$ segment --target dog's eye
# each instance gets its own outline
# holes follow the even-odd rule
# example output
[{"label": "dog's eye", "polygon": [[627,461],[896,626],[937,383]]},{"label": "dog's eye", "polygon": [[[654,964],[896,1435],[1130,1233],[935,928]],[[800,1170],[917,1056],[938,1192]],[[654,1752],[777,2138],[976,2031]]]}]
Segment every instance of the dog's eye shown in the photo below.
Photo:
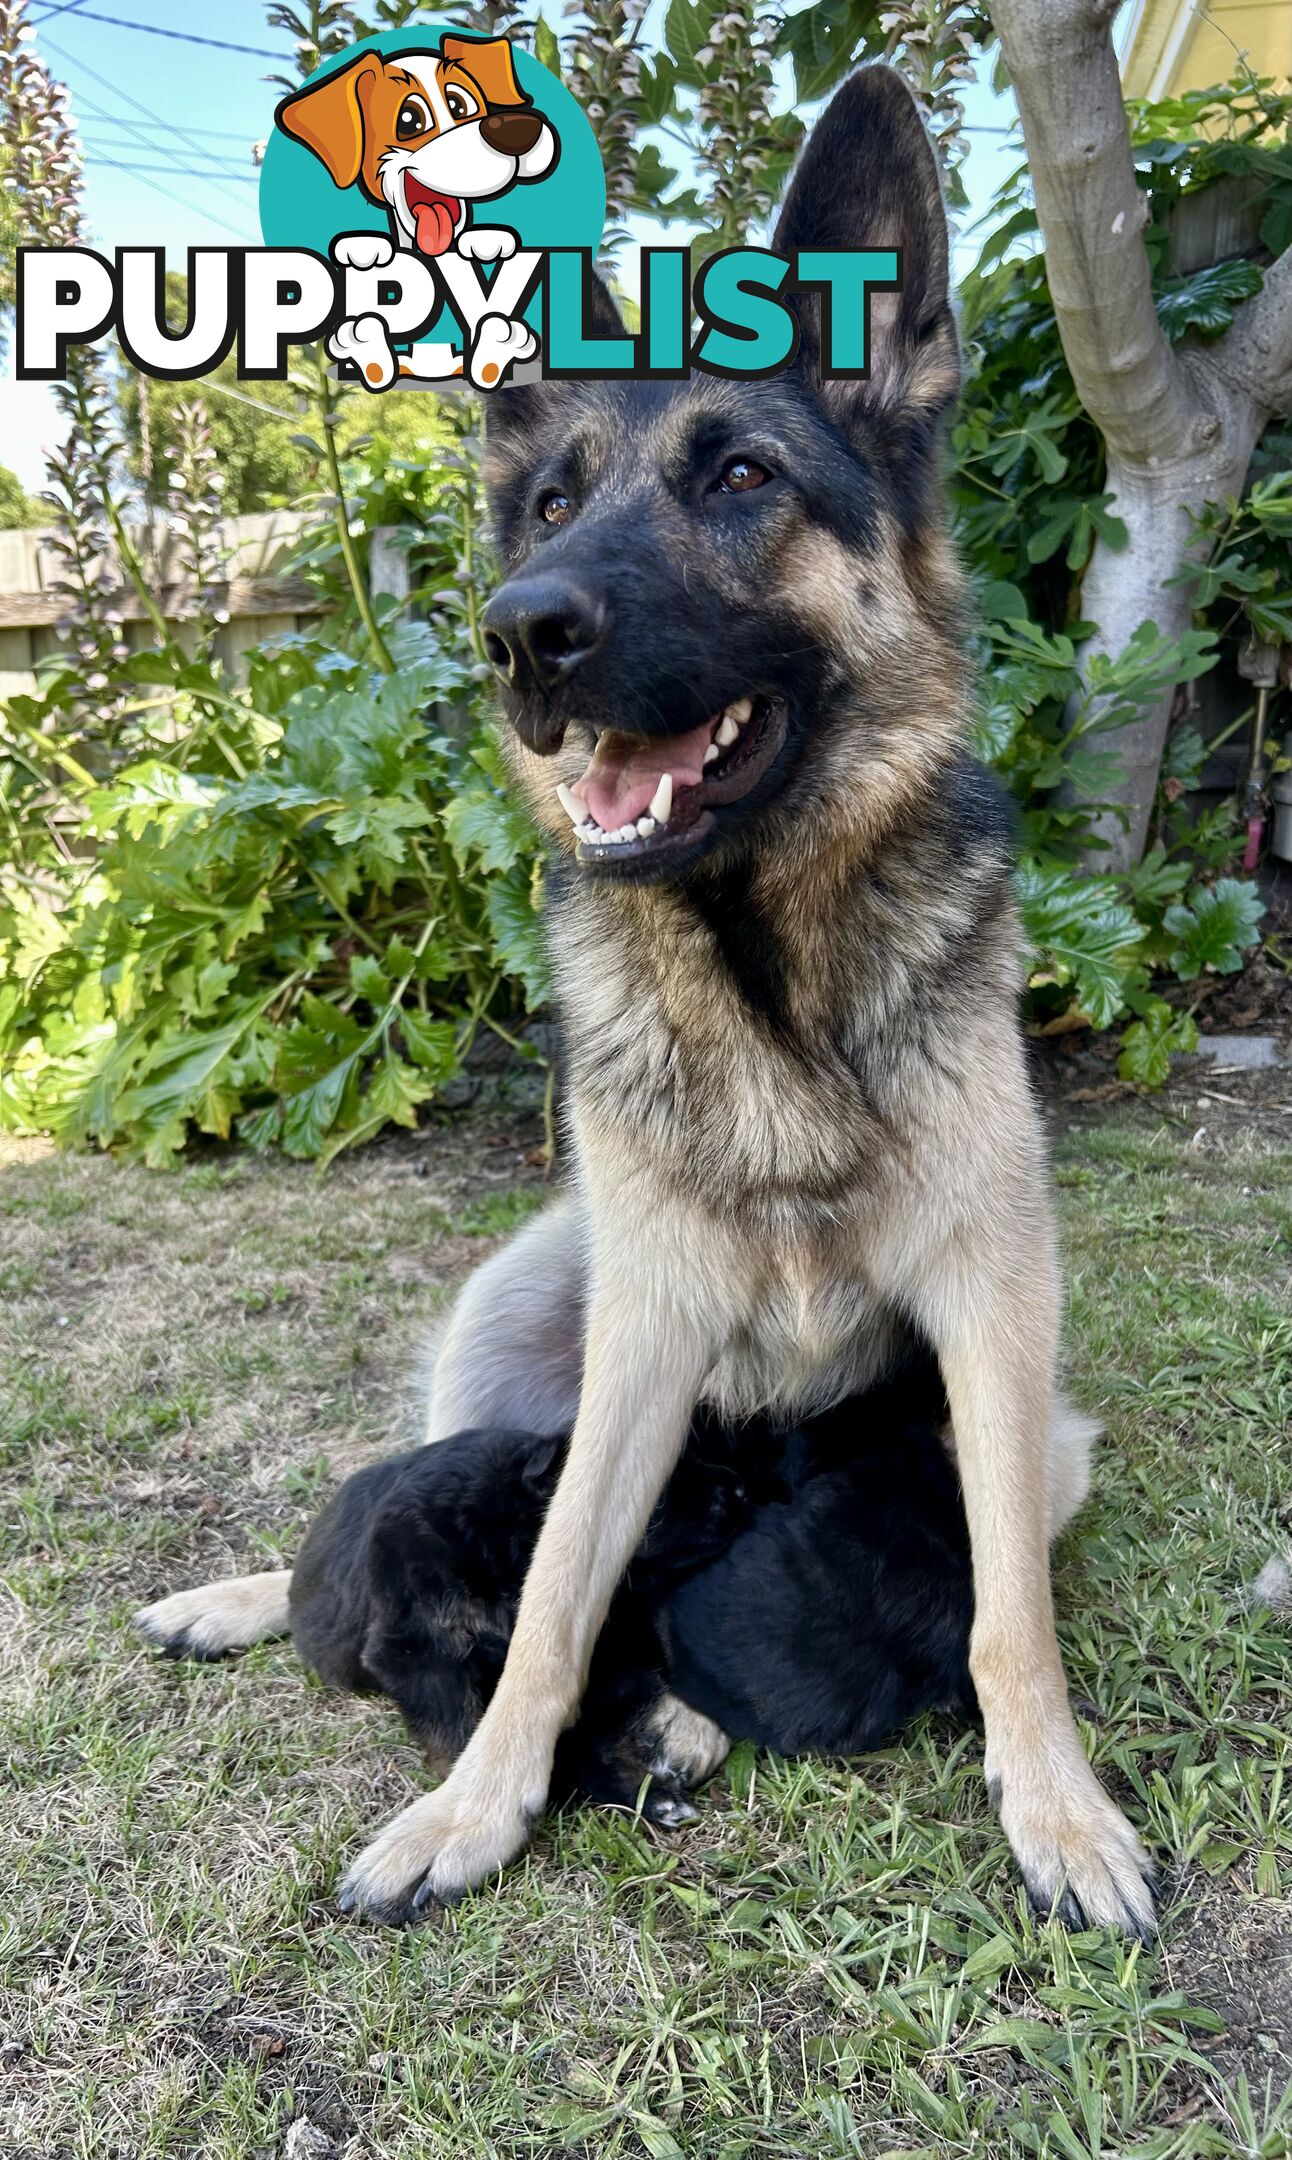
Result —
[{"label": "dog's eye", "polygon": [[720,476],[719,486],[724,493],[743,492],[760,487],[768,481],[770,476],[766,469],[752,459],[739,457],[728,460]]},{"label": "dog's eye", "polygon": [[539,504],[539,514],[546,523],[559,526],[569,521],[572,514],[572,506],[569,498],[562,490],[551,490],[542,497]]},{"label": "dog's eye", "polygon": [[398,140],[405,140],[432,130],[432,121],[429,108],[421,98],[410,95],[402,104],[396,119],[396,136]]},{"label": "dog's eye", "polygon": [[457,86],[449,86],[445,92],[445,102],[451,118],[456,122],[461,122],[476,116],[480,108],[470,94]]}]

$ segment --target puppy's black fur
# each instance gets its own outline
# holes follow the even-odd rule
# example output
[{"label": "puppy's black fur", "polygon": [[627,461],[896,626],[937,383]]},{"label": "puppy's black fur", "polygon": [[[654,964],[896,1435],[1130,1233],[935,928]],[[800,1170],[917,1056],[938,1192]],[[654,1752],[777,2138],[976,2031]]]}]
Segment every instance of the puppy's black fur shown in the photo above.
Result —
[{"label": "puppy's black fur", "polygon": [[[702,1412],[600,1635],[579,1720],[558,1744],[554,1791],[632,1806],[648,1778],[645,1812],[667,1823],[683,1816],[685,1776],[662,1749],[654,1718],[666,1693],[710,1717],[732,1738],[747,1738],[780,1752],[864,1752],[926,1707],[968,1711],[974,1702],[967,1661],[972,1602],[969,1544],[957,1478],[938,1431],[946,1409],[934,1367],[919,1361],[878,1387],[786,1432],[761,1423],[732,1430]],[[471,1736],[502,1669],[527,1564],[564,1455],[564,1443],[518,1431],[473,1431],[370,1467],[348,1480],[313,1526],[291,1577],[292,1632],[300,1654],[330,1685],[390,1696],[433,1763],[446,1768]]]}]

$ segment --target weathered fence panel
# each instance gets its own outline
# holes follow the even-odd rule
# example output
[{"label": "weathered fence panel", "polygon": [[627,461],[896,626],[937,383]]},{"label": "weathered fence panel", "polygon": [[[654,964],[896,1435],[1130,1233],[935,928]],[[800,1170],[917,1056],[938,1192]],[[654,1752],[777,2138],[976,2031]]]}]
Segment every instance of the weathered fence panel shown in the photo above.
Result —
[{"label": "weathered fence panel", "polygon": [[[305,578],[282,567],[281,560],[307,520],[301,511],[280,510],[229,518],[219,526],[218,547],[222,562],[215,604],[230,618],[217,630],[215,653],[236,681],[245,677],[245,653],[266,638],[316,622],[325,609]],[[68,612],[67,597],[53,589],[60,575],[46,529],[0,531],[0,697],[34,690],[38,665],[60,647],[56,626]],[[159,609],[183,643],[193,590],[181,574],[177,537],[159,520],[155,528],[131,527],[129,536],[152,573]],[[137,592],[125,584],[111,591],[109,606],[122,619],[124,640],[134,649],[144,649],[154,642],[153,630]]]}]

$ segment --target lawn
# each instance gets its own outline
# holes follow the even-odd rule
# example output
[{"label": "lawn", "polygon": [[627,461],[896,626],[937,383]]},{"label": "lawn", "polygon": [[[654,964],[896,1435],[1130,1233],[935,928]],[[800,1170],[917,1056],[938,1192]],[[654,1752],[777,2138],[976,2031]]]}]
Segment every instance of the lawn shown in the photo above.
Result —
[{"label": "lawn", "polygon": [[1151,1952],[1034,1923],[982,1789],[980,1734],[931,1719],[855,1766],[773,1761],[738,1748],[693,1827],[669,1837],[623,1815],[582,1813],[548,1826],[527,1861],[447,1916],[399,1936],[342,1921],[332,1899],[343,1857],[420,1785],[419,1766],[392,1713],[312,1687],[282,1644],[212,1668],[158,1662],[129,1630],[134,1606],[185,1583],[288,1561],[312,1508],[339,1476],[413,1430],[417,1344],[452,1283],[543,1193],[530,1126],[485,1118],[369,1150],[319,1181],[307,1170],[215,1154],[170,1175],[13,1144],[0,1169],[0,1429],[4,1448],[4,1768],[0,2152],[9,2160],[176,2155],[465,2160],[465,2156],[1014,2155],[1286,2155],[1292,2148],[1292,1659],[1288,1620],[1250,1592],[1272,1556],[1288,1555],[1292,1491],[1292,1120],[1287,1079],[1254,1110],[1235,1081],[1198,1101],[1077,1103],[1055,1153],[1071,1289],[1070,1358],[1076,1395],[1107,1418],[1094,1499],[1062,1546],[1056,1580],[1069,1673],[1089,1746],[1161,1858],[1165,1888],[1161,1945]]}]

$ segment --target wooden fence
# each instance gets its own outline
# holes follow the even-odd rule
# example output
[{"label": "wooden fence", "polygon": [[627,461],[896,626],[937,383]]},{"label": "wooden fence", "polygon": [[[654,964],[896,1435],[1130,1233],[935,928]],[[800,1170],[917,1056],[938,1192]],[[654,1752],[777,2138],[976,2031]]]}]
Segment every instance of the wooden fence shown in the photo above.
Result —
[{"label": "wooden fence", "polygon": [[[216,654],[237,680],[244,674],[244,653],[267,638],[317,620],[323,611],[319,596],[304,577],[284,569],[280,560],[306,520],[299,511],[275,511],[225,519],[219,529],[222,583],[215,604],[229,616],[217,631]],[[34,689],[37,664],[59,649],[57,625],[69,612],[67,596],[53,589],[60,577],[59,560],[50,548],[47,530],[0,531],[0,698]],[[175,537],[159,526],[154,545],[143,529],[131,528],[131,537],[145,560],[155,562],[155,595],[161,612],[184,641],[184,612],[193,592],[180,576]],[[145,649],[155,642],[155,634],[135,589],[125,585],[112,592],[109,605],[122,622],[122,637],[134,649]]]}]

